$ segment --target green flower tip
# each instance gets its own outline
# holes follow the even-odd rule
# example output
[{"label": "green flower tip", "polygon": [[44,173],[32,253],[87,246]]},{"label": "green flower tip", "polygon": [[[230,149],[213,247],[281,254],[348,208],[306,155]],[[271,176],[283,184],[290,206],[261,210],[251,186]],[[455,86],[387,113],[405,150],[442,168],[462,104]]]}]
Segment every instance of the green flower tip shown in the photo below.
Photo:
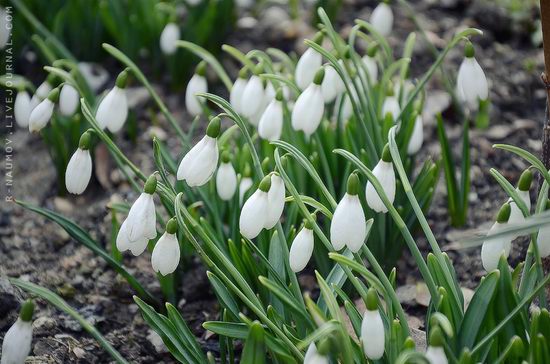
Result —
[{"label": "green flower tip", "polygon": [[377,52],[378,52],[378,45],[379,44],[375,43],[368,47],[367,51],[367,55],[372,58],[374,58],[375,57]]},{"label": "green flower tip", "polygon": [[370,288],[367,292],[366,306],[367,310],[372,311],[374,311],[378,309],[378,302],[379,300],[378,295],[375,289],[374,288]]},{"label": "green flower tip", "polygon": [[530,169],[526,169],[521,175],[519,180],[518,187],[520,191],[527,191],[530,189],[533,179],[533,174]]},{"label": "green flower tip", "polygon": [[207,135],[212,138],[216,138],[219,136],[221,128],[221,121],[220,117],[216,116],[211,119],[208,125],[206,132]]},{"label": "green flower tip", "polygon": [[166,227],[166,232],[169,234],[174,234],[176,233],[178,229],[178,225],[177,221],[175,217],[173,217],[167,222]]},{"label": "green flower tip", "polygon": [[354,196],[358,195],[360,186],[359,185],[359,179],[356,173],[352,173],[348,178],[347,185],[347,193],[350,195]]},{"label": "green flower tip", "polygon": [[53,103],[55,103],[58,101],[59,97],[59,92],[60,94],[59,88],[55,88],[49,93],[47,98]]},{"label": "green flower tip", "polygon": [[221,155],[221,159],[222,163],[230,163],[232,158],[231,154],[227,151],[223,151]]},{"label": "green flower tip", "polygon": [[313,230],[314,225],[312,221],[316,221],[316,215],[314,213],[310,215],[310,216],[312,220],[304,219],[304,228],[311,230]]},{"label": "green flower tip", "polygon": [[287,166],[288,160],[288,158],[286,154],[284,155],[280,158],[281,166],[283,169]]},{"label": "green flower tip", "polygon": [[263,71],[264,67],[262,62],[259,62],[254,68],[253,73],[257,76],[263,73]]},{"label": "green flower tip", "polygon": [[128,80],[128,73],[129,69],[126,69],[121,72],[120,72],[118,76],[117,75],[116,83],[115,83],[118,88],[122,89],[126,88]]},{"label": "green flower tip", "polygon": [[497,219],[496,219],[498,223],[507,223],[509,219],[511,211],[511,207],[509,203],[505,203],[500,209],[497,215]]},{"label": "green flower tip", "polygon": [[205,61],[201,61],[197,66],[195,72],[198,75],[204,77],[206,74],[206,63]]},{"label": "green flower tip", "polygon": [[269,157],[265,157],[262,162],[261,164],[263,172],[264,171],[268,171],[269,169],[270,161]]},{"label": "green flower tip", "polygon": [[320,339],[316,344],[317,350],[317,352],[321,355],[326,356],[330,354],[331,350],[331,339],[328,337]]},{"label": "green flower tip", "polygon": [[283,95],[283,90],[282,88],[278,88],[276,94],[275,98],[276,98],[277,101],[283,101],[284,93]]},{"label": "green flower tip", "polygon": [[475,55],[475,50],[473,44],[469,41],[467,41],[464,48],[464,53],[465,57],[470,58],[474,57]]},{"label": "green flower tip", "polygon": [[443,334],[440,328],[436,327],[431,330],[429,337],[429,345],[433,347],[442,347],[444,344],[444,339]]},{"label": "green flower tip", "polygon": [[242,79],[247,79],[248,77],[248,71],[247,67],[243,67],[239,72],[239,73],[238,77]]},{"label": "green flower tip", "polygon": [[413,339],[410,336],[406,338],[404,342],[404,346],[405,350],[415,350],[416,346],[416,345]]},{"label": "green flower tip", "polygon": [[386,96],[389,97],[394,96],[395,94],[394,87],[392,82],[388,82],[388,85],[386,91]]},{"label": "green flower tip", "polygon": [[89,131],[85,131],[81,136],[79,142],[79,148],[83,150],[88,150],[90,149],[92,133]]},{"label": "green flower tip", "polygon": [[154,174],[150,176],[149,176],[144,185],[144,187],[143,191],[146,193],[151,195],[155,193],[157,185],[157,180],[155,175]]},{"label": "green flower tip", "polygon": [[243,171],[243,176],[246,177],[251,177],[252,173],[252,171],[251,167],[249,163],[246,163],[246,164]]},{"label": "green flower tip", "polygon": [[51,73],[47,76],[46,81],[47,83],[53,86],[54,85],[55,85],[57,80],[57,76],[55,74]]},{"label": "green flower tip", "polygon": [[324,37],[324,32],[322,31],[318,31],[320,32],[317,32],[312,40],[315,43],[319,45],[321,45]]},{"label": "green flower tip", "polygon": [[22,321],[29,322],[33,319],[32,318],[34,311],[34,304],[32,300],[28,298],[22,305],[20,311],[19,316]]},{"label": "green flower tip", "polygon": [[512,353],[514,353],[516,357],[520,356],[523,352],[524,354],[524,344],[522,340],[519,336],[513,336],[511,340],[511,349]]},{"label": "green flower tip", "polygon": [[349,46],[346,46],[344,54],[344,58],[346,59],[350,59],[351,57],[351,50]]},{"label": "green flower tip", "polygon": [[265,176],[260,183],[258,188],[262,191],[264,192],[268,192],[270,190],[271,184],[271,176],[269,175],[267,176]]},{"label": "green flower tip", "polygon": [[392,160],[391,154],[390,151],[389,144],[386,144],[384,147],[382,154],[382,160],[385,162],[391,162]]},{"label": "green flower tip", "polygon": [[317,85],[321,85],[323,81],[325,73],[324,69],[322,66],[316,73],[314,77],[314,78],[313,82]]}]

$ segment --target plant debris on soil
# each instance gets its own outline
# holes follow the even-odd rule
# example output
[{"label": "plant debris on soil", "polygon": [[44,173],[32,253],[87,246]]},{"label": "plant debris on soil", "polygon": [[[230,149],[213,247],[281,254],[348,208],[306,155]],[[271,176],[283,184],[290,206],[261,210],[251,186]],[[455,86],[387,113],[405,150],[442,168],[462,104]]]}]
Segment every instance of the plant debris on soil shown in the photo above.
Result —
[{"label": "plant debris on soil", "polygon": [[[470,206],[466,228],[451,228],[448,218],[444,177],[442,173],[428,218],[430,224],[443,250],[448,252],[464,289],[474,288],[484,272],[481,265],[479,247],[461,250],[459,242],[489,228],[499,207],[508,198],[488,172],[491,167],[497,169],[514,185],[527,164],[507,152],[493,149],[492,144],[500,142],[516,145],[540,156],[540,140],[546,95],[539,78],[543,68],[542,49],[531,46],[529,34],[509,30],[513,22],[507,20],[485,24],[485,20],[505,16],[496,6],[457,1],[449,8],[442,8],[437,1],[421,0],[413,2],[416,16],[434,44],[439,45],[465,26],[483,28],[484,35],[476,38],[476,57],[490,81],[491,116],[488,130],[470,130],[471,154],[472,158]],[[3,202],[0,216],[0,340],[15,318],[22,293],[10,285],[5,276],[19,277],[48,288],[60,295],[99,330],[127,360],[133,363],[169,363],[174,361],[158,336],[144,322],[127,284],[102,260],[70,238],[66,232],[54,223],[12,203]],[[108,247],[111,227],[107,204],[113,199],[132,201],[137,197],[108,160],[95,161],[106,165],[96,168],[96,180],[83,196],[57,197],[55,169],[39,136],[29,134],[28,130],[18,130],[12,135],[5,135],[14,149],[11,196],[57,211],[80,224],[100,243]],[[28,363],[102,363],[111,361],[109,355],[72,319],[39,299],[35,315],[32,352]],[[227,42],[244,50],[273,46],[301,52],[304,38],[311,30],[308,25],[292,23],[284,11],[275,7],[264,11],[256,21],[252,18],[241,19],[236,30]],[[200,327],[203,321],[217,319],[217,301],[209,287],[204,268],[197,258],[188,263],[181,288],[182,298],[177,306],[206,351],[217,352],[217,339]],[[427,158],[437,158],[440,153],[433,113],[442,110],[451,145],[455,146],[456,159],[460,157],[461,122],[450,110],[450,100],[437,78],[429,83],[427,105],[429,110],[425,120],[425,144],[417,159],[418,164]],[[422,330],[424,298],[417,267],[406,250],[397,267],[401,297],[416,329]],[[138,128],[143,131],[136,143],[120,140],[121,147],[134,162],[146,171],[153,170],[150,133],[169,129],[160,116],[159,125],[151,127],[149,110],[138,110]],[[161,297],[160,287],[150,265],[150,253],[137,257],[125,257],[124,264],[150,291]],[[347,0],[336,22],[344,35],[355,18],[368,19],[376,1]],[[405,9],[395,5],[395,30],[389,41],[399,55],[404,40],[415,28]],[[412,63],[413,77],[422,75],[434,58],[418,36]],[[169,106],[180,120],[190,120],[181,109],[183,93],[165,95]],[[513,245],[510,261],[513,266],[525,255],[528,241],[519,237]],[[450,53],[444,64],[446,69],[455,72],[462,58],[462,48],[458,47]],[[312,271],[299,276],[305,291],[315,289]],[[426,252],[427,244],[420,231],[417,244]],[[164,133],[175,153],[179,151],[176,141]]]}]

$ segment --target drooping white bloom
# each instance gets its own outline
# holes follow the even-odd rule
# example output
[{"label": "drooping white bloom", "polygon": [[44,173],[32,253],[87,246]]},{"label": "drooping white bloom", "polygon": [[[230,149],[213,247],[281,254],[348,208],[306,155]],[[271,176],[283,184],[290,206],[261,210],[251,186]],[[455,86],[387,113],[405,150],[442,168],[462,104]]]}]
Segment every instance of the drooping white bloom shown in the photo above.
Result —
[{"label": "drooping white bloom", "polygon": [[512,234],[508,234],[493,238],[490,236],[502,231],[508,223],[511,210],[510,204],[506,203],[500,210],[497,217],[497,221],[493,225],[487,234],[487,238],[483,243],[481,253],[482,264],[485,270],[489,272],[497,268],[501,255],[504,255],[507,259],[511,248],[511,243],[514,237]]},{"label": "drooping white bloom", "polygon": [[362,56],[362,60],[368,73],[370,82],[373,84],[376,84],[378,76],[378,68],[377,63],[375,58],[368,55]]},{"label": "drooping white bloom", "polygon": [[187,86],[185,97],[185,103],[187,111],[192,115],[195,116],[202,114],[202,101],[195,95],[202,93],[206,93],[208,89],[207,81],[205,76],[206,72],[205,65],[202,61],[197,68],[196,73],[192,77],[189,82]]},{"label": "drooping white bloom", "polygon": [[239,73],[239,76],[234,83],[231,89],[230,94],[230,103],[234,110],[239,113],[242,113],[241,104],[243,97],[244,91],[248,82],[246,78],[246,69],[242,69]]},{"label": "drooping white bloom", "polygon": [[237,187],[237,176],[234,168],[232,164],[228,153],[224,152],[222,155],[222,162],[219,167],[217,172],[216,179],[216,186],[217,192],[219,196],[222,200],[227,201],[231,199],[234,195],[236,191]]},{"label": "drooping white bloom", "polygon": [[96,113],[96,119],[99,125],[103,129],[107,128],[107,129],[114,133],[119,131],[122,127],[127,119],[128,111],[126,91],[125,89],[114,86],[105,97],[101,100]]},{"label": "drooping white bloom", "polygon": [[384,325],[380,314],[378,308],[371,310],[367,309],[364,314],[361,327],[361,340],[364,352],[367,357],[372,360],[378,360],[384,355],[385,336]]},{"label": "drooping white bloom", "polygon": [[[386,145],[381,159],[372,171],[374,175],[380,183],[391,204],[392,204],[395,198],[396,186],[396,180],[392,162],[388,146]],[[386,213],[388,210],[379,196],[370,180],[366,186],[365,198],[367,203],[370,208],[377,212]]]},{"label": "drooping white bloom", "polygon": [[21,91],[17,93],[14,105],[14,116],[17,123],[20,127],[28,127],[29,122],[29,118],[32,111],[31,106],[31,99],[29,93],[25,91]]},{"label": "drooping white bloom", "polygon": [[540,256],[543,258],[550,256],[550,225],[549,227],[548,225],[541,228],[538,233],[537,240],[537,245],[539,252]]},{"label": "drooping white bloom", "polygon": [[308,136],[312,135],[317,129],[321,122],[324,112],[324,101],[321,86],[324,76],[324,71],[321,67],[317,73],[314,80],[297,99],[292,111],[291,122],[293,129],[297,131],[302,130]]},{"label": "drooping white bloom", "polygon": [[370,18],[370,22],[377,32],[382,36],[387,37],[391,33],[393,25],[393,13],[389,5],[383,2],[381,2],[374,10]]},{"label": "drooping white bloom", "polygon": [[486,100],[488,97],[488,83],[484,72],[478,63],[474,56],[474,48],[469,42],[465,49],[465,57],[459,68],[457,79],[457,95],[460,100],[473,110],[477,109],[480,100]]},{"label": "drooping white bloom", "polygon": [[300,58],[297,64],[295,72],[295,80],[298,87],[303,90],[310,85],[313,81],[317,70],[321,67],[322,63],[322,57],[320,53],[309,47]]},{"label": "drooping white bloom", "polygon": [[266,225],[269,208],[269,204],[268,193],[271,186],[271,177],[266,175],[257,189],[247,200],[242,207],[239,222],[240,234],[249,239],[252,239],[256,237]]},{"label": "drooping white bloom", "polygon": [[239,187],[239,203],[242,204],[243,200],[244,197],[247,191],[252,187],[253,183],[253,182],[252,178],[248,177],[243,177],[240,182]]},{"label": "drooping white bloom", "polygon": [[[328,64],[330,65],[325,66],[325,75],[321,87],[323,96],[325,103],[329,103],[333,101],[336,97],[345,91],[345,85],[340,76],[332,65]],[[341,59],[339,62],[342,63]]]},{"label": "drooping white bloom", "polygon": [[425,356],[431,364],[448,364],[448,361],[444,350],[443,347],[439,346],[428,346]]},{"label": "drooping white bloom", "polygon": [[330,240],[335,250],[340,250],[346,245],[354,253],[360,250],[366,238],[366,218],[360,202],[358,194],[359,186],[359,180],[356,174],[351,174],[348,180],[348,184],[347,191],[344,196],[338,204],[336,208],[331,222],[330,231]]},{"label": "drooping white bloom", "polygon": [[253,74],[245,86],[240,104],[241,113],[248,118],[258,117],[257,116],[261,111],[264,102],[265,92],[263,83],[259,76]]},{"label": "drooping white bloom", "polygon": [[4,49],[8,42],[9,41],[12,28],[11,21],[12,17],[11,15],[9,16],[3,7],[0,7],[0,49]]},{"label": "drooping white bloom", "polygon": [[55,104],[59,97],[59,89],[55,89],[50,92],[47,98],[42,101],[34,108],[30,114],[29,119],[29,130],[32,132],[39,131],[47,125],[51,118],[53,114]]},{"label": "drooping white bloom", "polygon": [[161,275],[165,276],[174,272],[179,264],[180,256],[180,249],[176,234],[174,233],[169,233],[168,229],[161,237],[156,244],[153,250],[151,258],[151,262],[153,270]]},{"label": "drooping white bloom", "polygon": [[272,141],[280,139],[283,127],[283,112],[282,95],[282,91],[279,91],[276,98],[271,101],[263,113],[259,121],[258,128],[258,133],[260,137],[267,140]]},{"label": "drooping white bloom", "polygon": [[303,270],[306,266],[311,258],[313,252],[314,246],[314,238],[313,231],[306,221],[306,223],[304,226],[296,236],[292,244],[289,254],[289,263],[291,268],[293,272],[297,273]]},{"label": "drooping white bloom", "polygon": [[49,79],[47,79],[39,85],[31,99],[31,110],[32,110],[45,99],[46,99],[51,91],[52,91],[53,87],[51,84]]},{"label": "drooping white bloom", "polygon": [[34,305],[31,300],[27,300],[21,307],[19,316],[15,323],[9,328],[4,337],[2,347],[0,363],[3,364],[24,364],[28,355],[30,353],[32,341],[32,317],[34,310]]},{"label": "drooping white bloom", "polygon": [[90,181],[92,170],[92,160],[90,154],[89,149],[83,149],[79,147],[72,156],[66,168],[65,179],[66,188],[69,193],[75,194],[79,194],[83,193]]},{"label": "drooping white bloom", "polygon": [[400,107],[399,103],[397,99],[398,98],[393,95],[392,95],[385,97],[384,102],[382,108],[382,119],[383,117],[384,119],[389,112],[392,116],[393,120],[396,120],[400,113]]},{"label": "drooping white bloom", "polygon": [[176,42],[180,39],[180,30],[177,24],[173,23],[174,22],[169,22],[164,28],[161,34],[160,39],[160,48],[164,54],[168,55],[172,55],[176,52],[177,48]]},{"label": "drooping white bloom", "polygon": [[[531,207],[531,201],[529,191],[532,183],[533,177],[533,173],[528,169],[521,174],[516,190],[516,191],[520,197],[526,205],[528,212],[530,211]],[[511,209],[510,217],[508,221],[510,223],[516,224],[524,221],[524,217],[522,212],[514,201],[510,197],[509,201]]]},{"label": "drooping white bloom", "polygon": [[280,219],[284,209],[285,201],[285,187],[283,179],[279,175],[275,173],[271,175],[271,186],[268,193],[268,210],[264,227],[268,230],[273,228],[277,223]]},{"label": "drooping white bloom", "polygon": [[407,147],[407,151],[408,155],[413,155],[417,153],[420,149],[423,143],[424,136],[423,129],[423,120],[421,115],[418,115],[414,121],[414,125],[412,133]]},{"label": "drooping white bloom", "polygon": [[329,360],[328,356],[321,355],[318,351],[315,342],[312,342],[309,346],[304,358],[304,364],[329,364]]},{"label": "drooping white bloom", "polygon": [[60,93],[59,104],[59,110],[62,116],[69,116],[73,115],[76,111],[79,105],[80,100],[80,96],[78,92],[72,85],[68,84],[64,84],[61,89]]}]

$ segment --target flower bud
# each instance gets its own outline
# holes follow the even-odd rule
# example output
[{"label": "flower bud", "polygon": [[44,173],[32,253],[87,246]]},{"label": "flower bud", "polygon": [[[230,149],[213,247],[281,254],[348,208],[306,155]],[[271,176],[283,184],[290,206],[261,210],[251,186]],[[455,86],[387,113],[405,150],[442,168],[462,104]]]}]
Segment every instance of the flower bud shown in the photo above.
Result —
[{"label": "flower bud", "polygon": [[127,71],[125,70],[119,74],[115,85],[100,102],[96,114],[96,119],[100,127],[103,129],[107,128],[111,132],[116,133],[122,128],[126,121],[128,114],[128,102],[125,88],[127,80]]},{"label": "flower bud", "polygon": [[18,92],[15,100],[14,107],[14,116],[17,123],[20,127],[27,128],[29,124],[30,115],[32,111],[31,104],[31,100],[30,96],[27,92],[23,90]]},{"label": "flower bud", "polygon": [[[325,73],[323,81],[321,86],[322,90],[323,96],[325,103],[329,103],[333,101],[336,97],[345,91],[345,85],[343,81],[340,76],[332,65],[329,64],[325,66]],[[342,60],[338,61],[341,65],[343,64]]]},{"label": "flower bud", "polygon": [[258,126],[258,133],[260,137],[267,140],[272,141],[280,139],[282,133],[283,125],[283,105],[280,99],[274,98],[269,104],[263,113],[259,121]]},{"label": "flower bud", "polygon": [[216,177],[216,184],[217,192],[219,196],[222,200],[227,201],[231,199],[235,193],[237,188],[237,176],[233,166],[231,162],[231,158],[229,153],[226,151],[222,153],[222,161],[218,169]]},{"label": "flower bud", "polygon": [[47,125],[51,118],[53,114],[55,104],[59,98],[59,89],[55,88],[49,93],[48,97],[38,104],[32,111],[29,117],[29,130],[32,132],[39,131]]},{"label": "flower bud", "polygon": [[317,129],[321,122],[324,111],[324,101],[322,91],[320,84],[324,76],[324,72],[319,72],[317,78],[318,82],[320,78],[320,83],[312,82],[298,98],[292,111],[291,121],[293,129],[297,131],[302,130],[308,136],[312,135]]},{"label": "flower bud", "polygon": [[65,181],[67,192],[74,194],[79,194],[83,193],[90,181],[92,170],[92,159],[89,150],[91,142],[91,133],[88,131],[81,135],[78,149],[75,152],[70,159],[65,172]]},{"label": "flower bud", "polygon": [[268,230],[272,229],[279,221],[283,212],[285,203],[285,185],[283,179],[276,173],[272,173],[270,180],[270,187],[268,193],[268,210],[264,227]]},{"label": "flower bud", "polygon": [[163,53],[167,55],[171,55],[175,53],[177,49],[177,45],[176,43],[180,38],[180,30],[177,24],[170,22],[164,28],[161,34],[160,39],[160,48]]},{"label": "flower bud", "polygon": [[36,90],[34,95],[32,96],[31,101],[31,110],[32,110],[41,102],[48,97],[49,93],[51,92],[53,88],[53,83],[55,78],[51,73],[46,80],[42,82]]},{"label": "flower bud", "polygon": [[270,176],[266,176],[260,184],[258,189],[254,192],[244,204],[241,211],[239,222],[240,234],[249,239],[252,239],[259,235],[260,231],[265,227],[269,207],[268,192],[271,185]]},{"label": "flower bud", "polygon": [[296,66],[295,75],[295,80],[298,87],[303,90],[307,87],[313,82],[315,75],[317,71],[322,65],[322,58],[321,54],[316,51],[312,48],[308,48],[300,58]]},{"label": "flower bud", "polygon": [[185,97],[185,102],[186,108],[189,114],[193,116],[197,116],[202,114],[202,101],[195,95],[208,92],[208,87],[206,77],[206,65],[204,61],[201,61],[198,66],[195,73],[190,80],[187,86]]},{"label": "flower bud", "polygon": [[34,305],[32,300],[27,300],[22,304],[19,316],[15,323],[9,328],[4,337],[1,356],[1,364],[23,364],[25,361],[31,349],[32,339],[32,317],[34,310]]},{"label": "flower bud", "polygon": [[447,364],[448,362],[443,346],[444,344],[444,339],[440,327],[436,327],[431,330],[429,340],[429,345],[426,352],[426,357],[431,364]]},{"label": "flower bud", "polygon": [[466,104],[471,110],[476,110],[480,101],[487,100],[488,98],[488,83],[484,72],[474,57],[473,48],[470,43],[466,48],[466,56],[460,66],[457,77],[457,95],[460,101]]},{"label": "flower bud", "polygon": [[[392,205],[395,198],[396,186],[396,181],[395,174],[391,160],[391,156],[388,145],[386,145],[383,151],[382,158],[372,171],[374,175],[380,183],[384,192],[387,196],[390,203]],[[386,213],[388,210],[380,197],[376,191],[372,183],[369,181],[366,186],[365,196],[368,206],[376,212]]]},{"label": "flower bud", "polygon": [[168,221],[165,232],[157,242],[153,250],[151,257],[151,263],[154,271],[164,276],[173,273],[176,269],[180,260],[180,248],[176,233],[178,225],[175,217]]},{"label": "flower bud", "polygon": [[241,112],[245,117],[250,118],[256,117],[262,110],[261,109],[264,103],[265,91],[263,82],[257,74],[253,74],[247,83],[244,89],[240,105]]},{"label": "flower bud", "polygon": [[[531,203],[529,191],[533,179],[533,175],[530,169],[526,169],[520,177],[516,191],[520,197],[525,203],[528,211],[531,209]],[[511,210],[510,214],[509,223],[518,224],[524,222],[524,217],[522,212],[513,200],[510,198],[508,202],[510,203]]]},{"label": "flower bud", "polygon": [[304,226],[296,236],[292,244],[289,255],[289,263],[291,268],[293,272],[297,273],[303,270],[306,266],[311,258],[313,252],[314,246],[314,237],[312,227],[309,223],[305,222]]},{"label": "flower bud", "polygon": [[414,125],[413,129],[407,148],[407,154],[412,155],[416,154],[422,146],[424,137],[423,128],[423,117],[419,114],[413,119]]},{"label": "flower bud", "polygon": [[392,30],[393,24],[393,14],[391,9],[389,5],[382,1],[373,11],[370,18],[370,22],[377,32],[381,35],[385,37],[389,36]]},{"label": "flower bud", "polygon": [[248,82],[247,79],[247,70],[248,69],[244,68],[239,72],[239,76],[236,80],[230,92],[230,103],[234,110],[238,113],[242,113],[241,102],[243,98],[244,91]]},{"label": "flower bud", "polygon": [[71,84],[65,83],[61,89],[59,100],[59,111],[61,115],[66,116],[71,116],[77,111],[80,101],[80,96],[77,90]]},{"label": "flower bud", "polygon": [[508,234],[499,237],[491,238],[491,236],[501,231],[508,223],[511,211],[511,207],[509,203],[505,203],[501,208],[497,216],[497,220],[493,225],[487,234],[487,238],[483,243],[481,251],[481,257],[483,266],[486,271],[489,272],[497,268],[500,257],[503,255],[507,258],[511,248],[511,242],[514,238],[513,234]]},{"label": "flower bud", "polygon": [[367,293],[367,307],[363,317],[361,328],[361,340],[365,354],[370,360],[378,360],[383,356],[385,348],[384,349],[385,341],[385,332],[383,322],[378,307],[378,296],[376,292],[373,288],[370,288]]}]

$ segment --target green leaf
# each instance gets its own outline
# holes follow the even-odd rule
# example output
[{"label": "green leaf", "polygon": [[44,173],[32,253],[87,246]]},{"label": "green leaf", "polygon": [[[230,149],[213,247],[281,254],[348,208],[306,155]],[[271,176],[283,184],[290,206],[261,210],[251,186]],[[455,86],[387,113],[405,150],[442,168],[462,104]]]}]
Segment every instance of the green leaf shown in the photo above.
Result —
[{"label": "green leaf", "polygon": [[207,272],[207,276],[218,299],[222,305],[226,308],[233,314],[235,318],[239,318],[239,307],[237,303],[224,285],[215,274],[211,272]]},{"label": "green leaf", "polygon": [[266,361],[265,340],[265,336],[263,326],[259,322],[255,321],[250,327],[249,332],[243,351],[241,359],[241,364],[264,364]]}]

